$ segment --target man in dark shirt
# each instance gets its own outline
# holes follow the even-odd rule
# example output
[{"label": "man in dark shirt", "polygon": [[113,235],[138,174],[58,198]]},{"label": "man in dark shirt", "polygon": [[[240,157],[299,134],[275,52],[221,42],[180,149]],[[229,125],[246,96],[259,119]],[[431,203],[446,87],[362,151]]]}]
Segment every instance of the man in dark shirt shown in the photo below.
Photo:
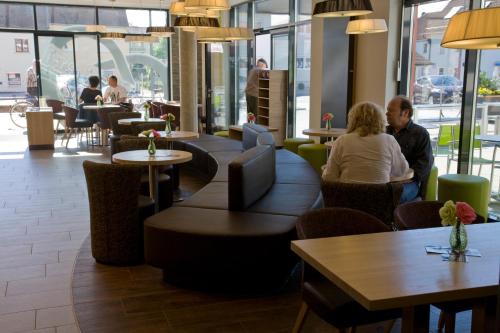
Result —
[{"label": "man in dark shirt", "polygon": [[413,108],[411,102],[404,96],[397,96],[391,100],[387,107],[387,120],[389,124],[387,128],[387,133],[393,135],[400,145],[403,154],[408,162],[410,167],[414,170],[414,177],[412,182],[404,184],[403,193],[400,202],[402,203],[414,200],[421,193],[422,185],[426,184],[429,175],[434,162],[434,159],[429,134],[425,128],[414,123],[411,119],[413,115]]}]

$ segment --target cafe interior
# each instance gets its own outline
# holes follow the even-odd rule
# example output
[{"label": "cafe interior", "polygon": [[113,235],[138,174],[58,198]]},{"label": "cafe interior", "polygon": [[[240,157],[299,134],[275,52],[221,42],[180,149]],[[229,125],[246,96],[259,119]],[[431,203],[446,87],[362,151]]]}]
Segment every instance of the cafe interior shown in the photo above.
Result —
[{"label": "cafe interior", "polygon": [[1,0],[0,5],[0,333],[125,332],[294,332],[387,333],[469,332],[500,333],[500,155],[500,0]]}]

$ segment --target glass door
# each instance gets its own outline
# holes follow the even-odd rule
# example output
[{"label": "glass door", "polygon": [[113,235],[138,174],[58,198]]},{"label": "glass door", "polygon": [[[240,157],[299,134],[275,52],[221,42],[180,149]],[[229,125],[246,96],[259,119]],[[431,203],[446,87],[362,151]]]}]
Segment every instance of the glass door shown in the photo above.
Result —
[{"label": "glass door", "polygon": [[[76,89],[77,93],[75,97],[78,99],[83,89],[89,85],[88,80],[89,76],[95,76],[100,77],[99,59],[98,58],[97,37],[90,35],[75,35],[74,39],[76,68]],[[99,89],[103,89],[102,82]]]},{"label": "glass door", "polygon": [[272,34],[271,37],[272,42],[271,46],[272,56],[272,62],[271,69],[276,70],[288,70],[288,58],[289,54],[288,33],[284,34]]},{"label": "glass door", "polygon": [[38,36],[39,57],[40,67],[41,96],[46,99],[54,99],[62,101],[66,104],[72,106],[76,106],[77,102],[77,87],[75,77],[75,64],[74,41],[72,36],[43,36]]}]

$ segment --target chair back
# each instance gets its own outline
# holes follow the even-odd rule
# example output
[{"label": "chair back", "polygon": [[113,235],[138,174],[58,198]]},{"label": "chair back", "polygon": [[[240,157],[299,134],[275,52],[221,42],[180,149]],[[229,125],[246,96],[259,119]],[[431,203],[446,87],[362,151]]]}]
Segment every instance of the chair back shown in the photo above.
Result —
[{"label": "chair back", "polygon": [[47,99],[46,102],[47,106],[52,108],[54,114],[55,113],[59,113],[63,112],[63,108],[64,102],[57,100],[51,99]]},{"label": "chair back", "polygon": [[170,113],[174,115],[175,117],[172,128],[175,129],[180,129],[180,105],[168,104],[166,104],[162,103],[162,115]]},{"label": "chair back", "polygon": [[110,108],[105,107],[97,109],[97,113],[99,121],[99,127],[102,129],[111,129],[111,122],[109,116],[109,114],[114,113],[121,113],[121,111],[120,111],[115,108]]},{"label": "chair back", "polygon": [[110,125],[114,135],[134,134],[133,133],[133,126],[127,125],[122,125],[118,124],[119,119],[141,118],[141,114],[138,112],[113,112],[108,114],[109,122],[110,120]]},{"label": "chair back", "polygon": [[74,128],[75,124],[79,111],[80,110],[64,105],[63,104],[62,108],[65,115],[65,120],[66,126],[70,128]]},{"label": "chair back", "polygon": [[375,217],[362,211],[346,208],[323,208],[310,211],[300,216],[297,222],[297,231],[299,239],[310,239],[328,237],[332,237],[361,234],[384,232],[392,231],[391,229],[381,221]]},{"label": "chair back", "polygon": [[335,182],[328,182],[322,181],[322,191],[325,207],[339,207],[355,209],[365,212],[378,218],[388,226],[392,226],[393,222],[393,215],[394,209],[398,206],[403,189],[403,185],[400,183],[374,184],[349,183]]},{"label": "chair back", "polygon": [[124,264],[131,262],[139,262],[143,260],[143,247],[129,246],[138,242],[142,242],[143,236],[143,227],[139,220],[138,201],[140,188],[141,168],[136,166],[107,164],[84,161],[83,166],[87,184],[90,213],[92,254],[99,261],[105,263],[121,264],[119,257],[129,259]]},{"label": "chair back", "polygon": [[134,104],[130,102],[123,102],[121,103],[120,104],[120,105],[123,109],[124,112],[133,112],[134,110]]},{"label": "chair back", "polygon": [[[395,209],[394,214],[395,223],[398,229],[401,230],[427,228],[442,227],[441,220],[439,214],[439,210],[444,204],[443,202],[435,201],[419,201],[415,202],[411,202],[400,205]],[[485,221],[483,217],[477,214],[477,217],[473,224],[482,223]]]},{"label": "chair back", "polygon": [[150,117],[159,118],[161,115],[161,104],[163,103],[155,102],[150,102],[150,110],[149,108]]}]

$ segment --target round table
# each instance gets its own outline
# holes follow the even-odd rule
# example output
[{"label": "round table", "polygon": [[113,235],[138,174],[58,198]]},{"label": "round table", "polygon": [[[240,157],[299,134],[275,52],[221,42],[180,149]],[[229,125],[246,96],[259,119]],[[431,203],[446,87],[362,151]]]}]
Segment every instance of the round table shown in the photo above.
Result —
[{"label": "round table", "polygon": [[336,138],[342,135],[347,133],[347,129],[341,128],[332,128],[328,130],[325,128],[320,128],[318,129],[307,129],[303,130],[303,134],[309,136],[325,137],[330,138]]},{"label": "round table", "polygon": [[107,108],[113,108],[120,109],[121,107],[120,105],[114,104],[104,104],[99,106],[97,105],[89,104],[85,104],[81,106],[83,107],[82,108],[86,110],[91,110],[96,111],[100,109]]},{"label": "round table", "polygon": [[128,118],[126,119],[122,119],[118,120],[118,124],[121,125],[130,125],[138,123],[144,124],[145,123],[165,123],[165,120],[163,120],[159,118],[150,118],[147,120],[146,120],[142,118]]},{"label": "round table", "polygon": [[182,140],[195,139],[199,138],[199,133],[195,132],[187,131],[172,131],[167,135],[165,131],[159,131],[159,133],[162,139],[168,141],[168,145],[169,149],[173,149],[173,142]]},{"label": "round table", "polygon": [[174,165],[184,163],[192,160],[192,154],[188,152],[176,150],[157,150],[155,156],[150,156],[147,150],[135,150],[133,151],[128,151],[115,154],[112,157],[113,162],[120,164],[127,164],[143,166],[148,166],[149,172],[150,197],[154,200],[156,213],[158,210],[158,167],[163,166]]}]

